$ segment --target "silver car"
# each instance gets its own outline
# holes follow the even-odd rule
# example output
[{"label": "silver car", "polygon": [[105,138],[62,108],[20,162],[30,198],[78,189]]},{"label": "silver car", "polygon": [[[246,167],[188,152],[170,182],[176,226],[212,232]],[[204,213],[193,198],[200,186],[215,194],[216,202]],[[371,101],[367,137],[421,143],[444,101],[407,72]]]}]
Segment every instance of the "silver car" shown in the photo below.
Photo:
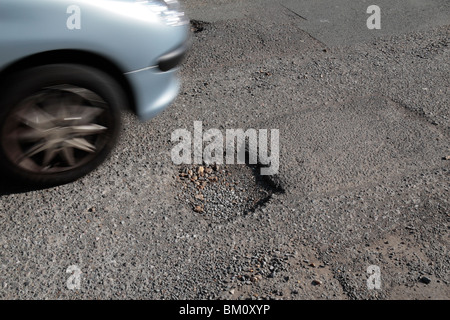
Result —
[{"label": "silver car", "polygon": [[147,120],[155,116],[175,99],[179,90],[178,67],[189,45],[190,34],[189,21],[181,11],[176,0],[153,0],[147,1],[115,0],[0,0],[0,167],[2,178],[6,175],[20,181],[45,186],[67,183],[87,174],[104,161],[114,145],[119,132],[120,120],[120,109],[130,109],[142,120]]}]

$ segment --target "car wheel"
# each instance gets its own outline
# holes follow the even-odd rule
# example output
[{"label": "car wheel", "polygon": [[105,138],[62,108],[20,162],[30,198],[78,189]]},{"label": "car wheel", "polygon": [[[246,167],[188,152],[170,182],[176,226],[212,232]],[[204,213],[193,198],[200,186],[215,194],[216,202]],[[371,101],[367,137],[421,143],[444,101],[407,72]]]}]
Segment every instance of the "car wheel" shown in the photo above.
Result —
[{"label": "car wheel", "polygon": [[120,129],[120,109],[125,103],[123,91],[113,78],[101,71],[87,66],[67,64],[56,64],[33,68],[21,72],[10,78],[0,100],[0,168],[9,176],[16,180],[30,184],[44,186],[58,185],[73,181],[89,173],[104,161],[114,146]]}]

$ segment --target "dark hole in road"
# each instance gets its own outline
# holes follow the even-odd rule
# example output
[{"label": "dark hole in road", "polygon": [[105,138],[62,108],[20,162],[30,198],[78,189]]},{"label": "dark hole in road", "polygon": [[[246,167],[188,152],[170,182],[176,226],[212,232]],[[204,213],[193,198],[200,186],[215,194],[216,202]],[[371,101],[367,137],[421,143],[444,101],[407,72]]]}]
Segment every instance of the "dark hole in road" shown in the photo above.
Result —
[{"label": "dark hole in road", "polygon": [[283,188],[273,180],[271,176],[264,176],[260,174],[261,165],[241,164],[215,164],[211,165],[180,165],[178,173],[178,181],[182,186],[181,191],[176,197],[188,205],[190,209],[207,219],[216,222],[226,221],[238,216],[244,216],[254,212],[257,208],[265,205],[271,198],[273,194],[277,194],[284,193]]},{"label": "dark hole in road", "polygon": [[195,33],[198,33],[203,31],[207,25],[211,24],[209,23],[204,21],[196,20],[190,20],[191,31]]}]

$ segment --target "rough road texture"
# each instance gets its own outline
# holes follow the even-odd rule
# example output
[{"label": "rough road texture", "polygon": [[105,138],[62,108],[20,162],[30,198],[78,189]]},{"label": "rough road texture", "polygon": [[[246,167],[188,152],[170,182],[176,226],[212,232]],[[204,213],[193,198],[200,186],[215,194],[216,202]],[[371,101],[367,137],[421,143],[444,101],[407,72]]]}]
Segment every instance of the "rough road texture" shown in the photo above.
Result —
[{"label": "rough road texture", "polygon": [[[193,47],[181,72],[184,87],[174,105],[149,123],[140,123],[132,115],[124,114],[124,131],[114,155],[94,173],[74,183],[50,189],[29,191],[6,185],[0,185],[0,298],[133,299],[450,299],[449,216],[450,211],[449,182],[450,157],[449,50],[450,27],[446,25],[337,45],[315,37],[313,27],[307,33],[301,25],[303,19],[284,7],[268,7],[265,1],[206,1],[195,0],[186,4],[192,18],[206,23],[196,22]],[[270,180],[279,188],[276,193],[257,184],[250,167],[232,167],[219,174],[218,181],[201,189],[185,169],[172,163],[170,135],[175,129],[184,128],[193,131],[193,121],[202,121],[205,128],[280,129],[280,172]],[[76,264],[82,271],[80,290],[68,290],[66,283],[70,275],[66,269]],[[367,268],[372,265],[380,266],[381,290],[369,290]],[[266,199],[249,212],[248,200]]]}]

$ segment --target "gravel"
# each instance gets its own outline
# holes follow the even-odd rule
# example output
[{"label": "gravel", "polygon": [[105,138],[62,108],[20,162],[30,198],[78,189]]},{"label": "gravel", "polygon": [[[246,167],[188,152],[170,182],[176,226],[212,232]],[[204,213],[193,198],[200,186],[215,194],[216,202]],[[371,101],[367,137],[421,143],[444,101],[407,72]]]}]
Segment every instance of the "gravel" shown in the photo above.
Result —
[{"label": "gravel", "polygon": [[272,193],[281,191],[268,182],[259,175],[260,168],[256,166],[242,165],[224,165],[212,164],[214,165],[192,166],[182,166],[179,170],[178,176],[182,191],[176,197],[176,199],[186,204],[207,220],[218,223],[226,221],[238,216],[250,214],[270,200]]}]

